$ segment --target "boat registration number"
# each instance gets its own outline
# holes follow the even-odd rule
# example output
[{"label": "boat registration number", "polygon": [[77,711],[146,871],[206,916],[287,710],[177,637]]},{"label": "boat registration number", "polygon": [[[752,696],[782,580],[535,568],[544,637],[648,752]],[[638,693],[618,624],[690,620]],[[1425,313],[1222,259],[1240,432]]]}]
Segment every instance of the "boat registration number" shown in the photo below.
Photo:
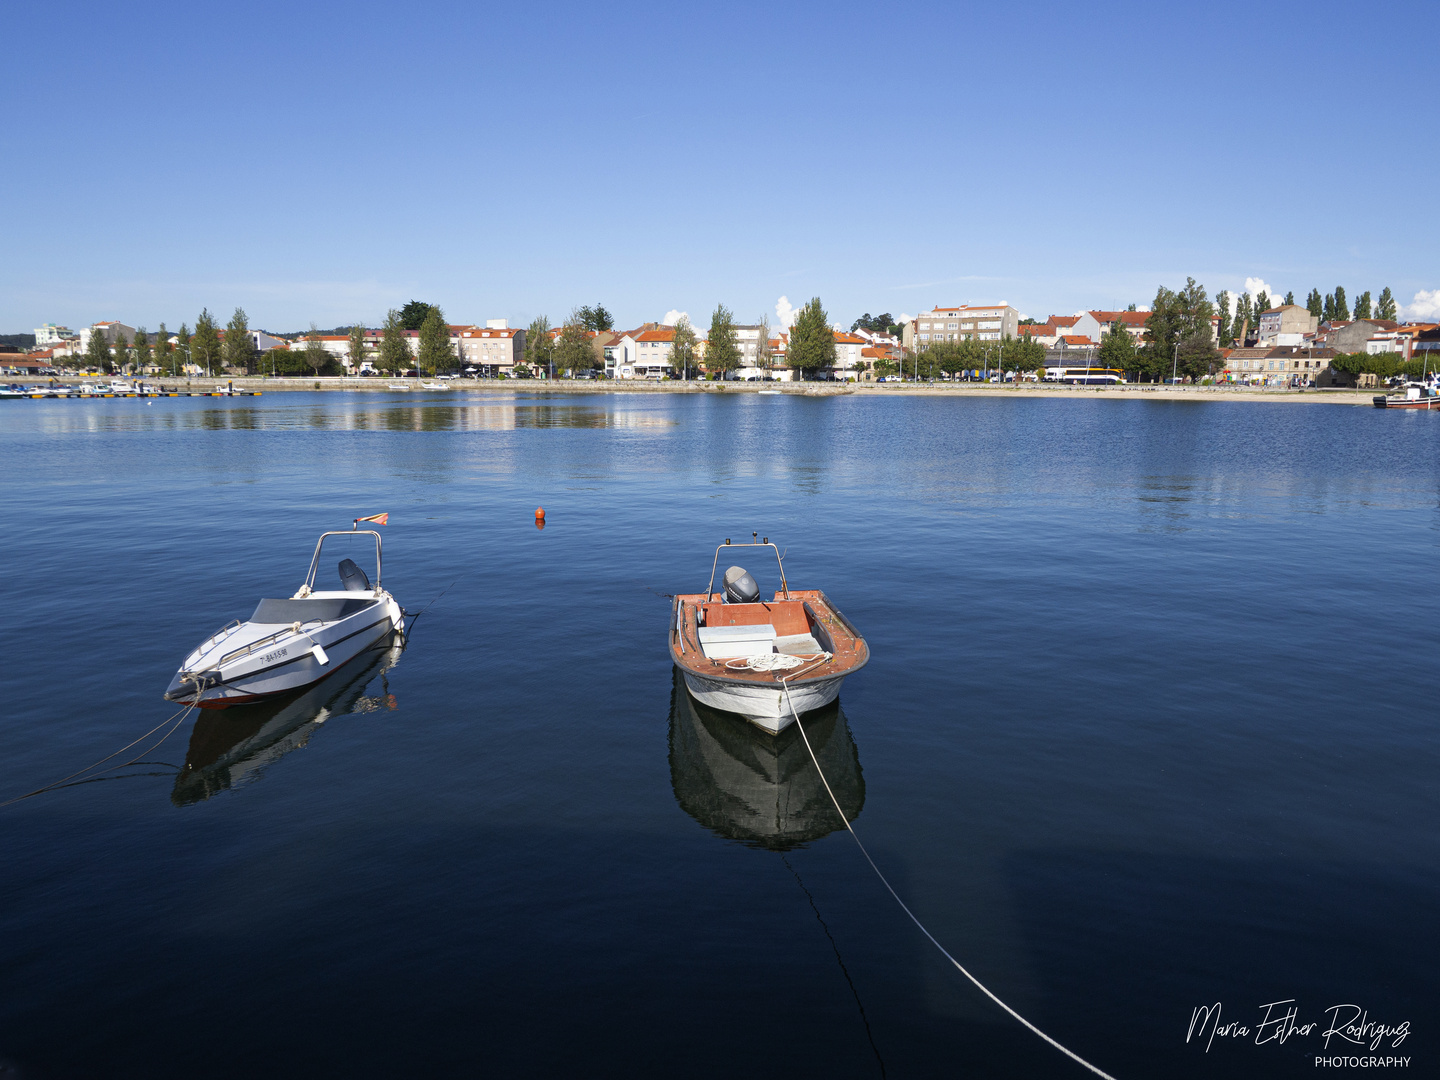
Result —
[{"label": "boat registration number", "polygon": [[272,661],[288,655],[288,648],[283,648],[262,656],[262,663],[268,663]]}]

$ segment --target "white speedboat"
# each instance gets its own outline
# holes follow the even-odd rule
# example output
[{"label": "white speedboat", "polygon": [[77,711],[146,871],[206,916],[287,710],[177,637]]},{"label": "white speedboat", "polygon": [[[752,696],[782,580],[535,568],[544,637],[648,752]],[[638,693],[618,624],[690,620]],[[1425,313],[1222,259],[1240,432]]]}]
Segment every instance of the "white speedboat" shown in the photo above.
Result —
[{"label": "white speedboat", "polygon": [[405,383],[388,383],[388,389],[394,391],[409,391],[411,388],[409,384]]},{"label": "white speedboat", "polygon": [[[798,715],[833,703],[846,676],[862,668],[869,660],[868,644],[822,591],[788,589],[778,549],[766,539],[763,543],[732,545],[728,542],[717,549],[706,593],[676,595],[668,634],[672,661],[681,671],[690,692],[703,704],[740,715],[771,735],[784,731]],[[732,566],[724,573],[721,592],[712,592],[720,552],[734,547],[767,547],[775,553],[780,570],[780,588],[769,603],[762,600],[754,578],[742,567]]]},{"label": "white speedboat", "polygon": [[447,384],[435,382],[426,382],[419,385],[421,389],[429,391],[443,391],[451,389]]},{"label": "white speedboat", "polygon": [[[165,692],[166,700],[197,704],[203,708],[222,708],[297,690],[318,682],[364,652],[387,635],[404,629],[404,610],[381,585],[381,536],[371,529],[322,533],[303,586],[289,599],[262,599],[248,621],[234,620],[203,641],[186,658]],[[339,560],[339,589],[316,590],[315,579],[325,539],[335,536],[371,536],[375,542],[376,574],[373,586],[365,572],[350,558]]]}]

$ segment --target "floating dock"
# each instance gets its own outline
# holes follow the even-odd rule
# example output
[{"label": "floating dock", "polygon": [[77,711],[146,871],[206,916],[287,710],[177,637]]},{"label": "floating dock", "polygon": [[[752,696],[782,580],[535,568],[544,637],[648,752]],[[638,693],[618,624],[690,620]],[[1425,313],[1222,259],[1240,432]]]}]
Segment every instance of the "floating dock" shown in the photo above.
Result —
[{"label": "floating dock", "polygon": [[169,391],[147,392],[108,392],[82,393],[77,391],[31,390],[0,394],[0,399],[77,399],[122,398],[229,397],[262,396],[263,391],[238,390],[234,391]]}]

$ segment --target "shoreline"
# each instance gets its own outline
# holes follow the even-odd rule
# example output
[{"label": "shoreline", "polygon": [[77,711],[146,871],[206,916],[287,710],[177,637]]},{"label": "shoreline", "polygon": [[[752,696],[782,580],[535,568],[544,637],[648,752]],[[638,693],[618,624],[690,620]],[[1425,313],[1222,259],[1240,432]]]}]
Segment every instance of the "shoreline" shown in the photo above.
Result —
[{"label": "shoreline", "polygon": [[[751,383],[622,381],[616,380],[455,380],[447,391],[421,391],[418,379],[407,379],[411,393],[432,396],[441,392],[458,396],[509,396],[517,394],[569,395],[629,393],[650,394],[755,394],[765,389],[789,396],[935,396],[1041,398],[1106,398],[1128,400],[1275,402],[1373,406],[1372,399],[1380,390],[1336,389],[1270,389],[1250,387],[1143,384],[1085,387],[1052,384],[914,383]],[[279,378],[252,376],[231,378],[155,379],[156,384],[181,390],[210,391],[233,384],[236,390],[270,392],[312,392],[406,393],[389,389],[389,379]],[[15,375],[11,380],[22,385],[47,386],[52,377]]]}]

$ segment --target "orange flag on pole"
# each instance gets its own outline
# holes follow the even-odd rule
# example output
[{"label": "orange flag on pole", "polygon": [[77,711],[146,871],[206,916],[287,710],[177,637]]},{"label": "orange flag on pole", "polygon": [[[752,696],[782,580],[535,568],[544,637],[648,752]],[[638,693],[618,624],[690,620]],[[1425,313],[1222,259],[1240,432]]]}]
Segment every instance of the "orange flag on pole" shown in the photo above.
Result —
[{"label": "orange flag on pole", "polygon": [[384,513],[356,518],[353,524],[357,525],[362,522],[372,522],[380,525],[384,525],[388,524],[388,513]]}]

